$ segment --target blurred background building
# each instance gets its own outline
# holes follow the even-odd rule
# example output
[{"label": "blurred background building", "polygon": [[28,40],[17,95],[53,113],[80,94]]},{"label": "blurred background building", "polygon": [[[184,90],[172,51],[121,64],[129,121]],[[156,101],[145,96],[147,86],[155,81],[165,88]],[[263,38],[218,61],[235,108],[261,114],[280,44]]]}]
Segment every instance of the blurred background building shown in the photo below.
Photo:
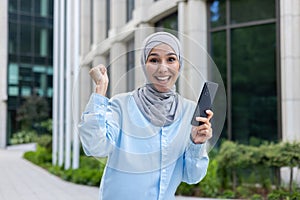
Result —
[{"label": "blurred background building", "polygon": [[[0,143],[2,148],[8,144],[8,139],[19,127],[15,120],[16,110],[22,102],[23,97],[36,93],[47,98],[49,102],[53,102],[53,137],[54,163],[77,166],[78,142],[76,125],[93,89],[93,84],[88,75],[89,68],[101,63],[109,67],[110,83],[108,96],[121,92],[129,91],[144,83],[141,69],[134,67],[139,65],[139,51],[133,51],[139,49],[144,38],[151,33],[160,30],[173,30],[181,40],[187,60],[192,63],[203,62],[188,39],[191,38],[208,52],[217,66],[224,82],[227,98],[227,112],[226,119],[221,137],[244,143],[250,143],[258,140],[277,141],[300,141],[300,1],[296,0],[147,0],[53,0],[1,0],[0,6],[1,47],[0,52]],[[188,86],[180,80],[178,86],[178,91],[188,97],[192,95]],[[190,71],[192,82],[197,85]],[[71,151],[74,159],[71,163]],[[187,62],[185,70],[189,69]]]},{"label": "blurred background building", "polygon": [[[2,31],[1,38],[1,79],[0,110],[1,115],[0,130],[0,147],[4,147],[8,144],[12,134],[20,130],[21,126],[17,120],[17,111],[24,102],[25,98],[35,94],[46,99],[48,103],[49,111],[52,110],[53,82],[53,5],[53,0],[5,0],[0,2],[1,15],[1,21],[0,26]],[[52,112],[49,112],[50,117]]]}]

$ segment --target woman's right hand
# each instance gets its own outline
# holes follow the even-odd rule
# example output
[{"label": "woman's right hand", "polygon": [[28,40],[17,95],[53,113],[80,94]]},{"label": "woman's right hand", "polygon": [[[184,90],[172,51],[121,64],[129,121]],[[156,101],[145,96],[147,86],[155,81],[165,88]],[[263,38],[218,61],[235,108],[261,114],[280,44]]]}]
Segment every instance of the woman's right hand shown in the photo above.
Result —
[{"label": "woman's right hand", "polygon": [[96,85],[96,90],[95,92],[104,96],[106,95],[106,93],[108,86],[109,81],[107,73],[107,70],[105,66],[101,64],[97,66],[92,68],[89,72],[89,73],[91,77],[94,81]]}]

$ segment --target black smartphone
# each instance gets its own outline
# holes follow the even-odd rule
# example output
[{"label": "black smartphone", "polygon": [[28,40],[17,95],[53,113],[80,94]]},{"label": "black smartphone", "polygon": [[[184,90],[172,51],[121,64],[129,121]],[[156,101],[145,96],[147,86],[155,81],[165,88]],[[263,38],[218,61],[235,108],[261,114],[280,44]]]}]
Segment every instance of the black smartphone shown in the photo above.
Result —
[{"label": "black smartphone", "polygon": [[202,122],[196,121],[196,117],[207,117],[206,110],[210,110],[212,109],[212,105],[218,88],[218,84],[213,82],[208,81],[204,83],[200,96],[198,100],[196,108],[194,112],[193,117],[191,121],[191,124],[195,126],[198,126],[202,124]]}]

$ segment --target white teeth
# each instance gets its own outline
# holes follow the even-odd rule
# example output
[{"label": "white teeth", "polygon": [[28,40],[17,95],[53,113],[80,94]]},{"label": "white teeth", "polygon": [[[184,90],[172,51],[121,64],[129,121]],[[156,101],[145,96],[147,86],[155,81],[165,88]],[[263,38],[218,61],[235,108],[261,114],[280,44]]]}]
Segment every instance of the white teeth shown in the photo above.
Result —
[{"label": "white teeth", "polygon": [[157,77],[158,80],[163,81],[169,79],[169,76],[165,76],[167,77]]}]

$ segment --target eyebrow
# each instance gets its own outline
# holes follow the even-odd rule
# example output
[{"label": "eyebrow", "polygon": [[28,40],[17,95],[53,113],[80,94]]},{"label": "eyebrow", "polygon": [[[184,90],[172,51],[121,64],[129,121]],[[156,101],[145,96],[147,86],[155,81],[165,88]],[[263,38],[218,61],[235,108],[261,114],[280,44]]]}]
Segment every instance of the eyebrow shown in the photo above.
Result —
[{"label": "eyebrow", "polygon": [[[155,53],[150,53],[148,57],[153,56],[159,56],[159,54]],[[165,55],[170,56],[174,55],[177,56],[176,53],[170,52]]]}]

